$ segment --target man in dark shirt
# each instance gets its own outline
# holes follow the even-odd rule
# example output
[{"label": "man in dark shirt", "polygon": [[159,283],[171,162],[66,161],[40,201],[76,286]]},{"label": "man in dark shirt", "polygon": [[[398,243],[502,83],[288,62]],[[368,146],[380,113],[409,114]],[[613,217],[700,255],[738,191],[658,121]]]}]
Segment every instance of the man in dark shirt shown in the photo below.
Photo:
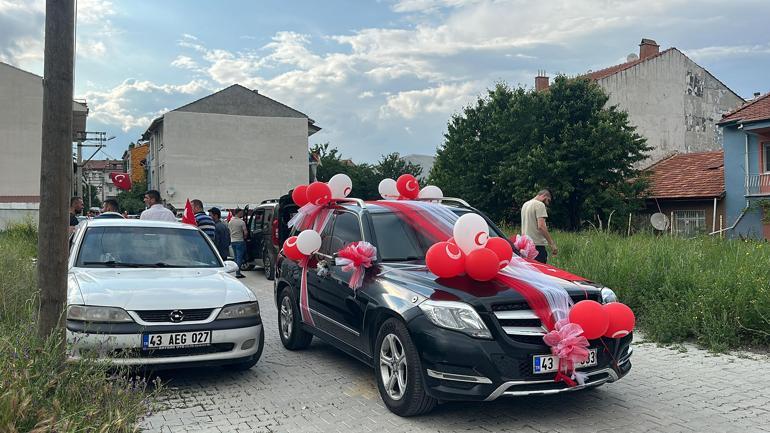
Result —
[{"label": "man in dark shirt", "polygon": [[76,216],[82,212],[84,206],[83,201],[81,197],[72,197],[70,201],[70,220],[69,224],[70,228],[70,231],[74,231],[74,227],[76,227],[79,223],[78,217]]},{"label": "man in dark shirt", "polygon": [[194,213],[196,221],[198,228],[202,230],[213,242],[215,233],[215,225],[213,219],[208,215],[204,212],[202,203],[199,199],[191,200],[191,206]]},{"label": "man in dark shirt", "polygon": [[209,212],[215,224],[215,228],[214,243],[223,260],[227,259],[229,254],[230,240],[230,233],[228,225],[221,220],[221,212],[218,208],[214,207],[209,210]]},{"label": "man in dark shirt", "polygon": [[117,200],[113,199],[107,199],[103,202],[102,213],[93,219],[124,219],[123,215],[118,212],[119,206]]}]

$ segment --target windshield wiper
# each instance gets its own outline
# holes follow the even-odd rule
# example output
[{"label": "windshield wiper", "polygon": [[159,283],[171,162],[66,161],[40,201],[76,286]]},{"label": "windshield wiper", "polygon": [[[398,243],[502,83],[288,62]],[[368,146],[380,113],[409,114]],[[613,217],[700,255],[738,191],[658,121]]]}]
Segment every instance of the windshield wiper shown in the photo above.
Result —
[{"label": "windshield wiper", "polygon": [[93,265],[102,265],[108,267],[138,267],[147,266],[144,264],[123,262],[112,260],[105,261],[86,261],[82,263],[84,266]]},{"label": "windshield wiper", "polygon": [[145,265],[148,267],[152,267],[171,268],[182,268],[186,266],[176,265],[174,265],[163,262],[158,262],[154,264],[149,264]]},{"label": "windshield wiper", "polygon": [[425,257],[419,256],[405,256],[407,257],[391,258],[386,258],[382,260],[385,262],[391,262],[406,261],[421,260]]}]

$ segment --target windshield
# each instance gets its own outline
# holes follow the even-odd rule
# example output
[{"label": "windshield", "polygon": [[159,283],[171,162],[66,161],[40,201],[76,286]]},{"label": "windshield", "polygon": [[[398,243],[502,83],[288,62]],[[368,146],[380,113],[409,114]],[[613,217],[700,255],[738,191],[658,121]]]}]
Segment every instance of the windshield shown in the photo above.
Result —
[{"label": "windshield", "polygon": [[[382,261],[393,261],[422,260],[430,247],[439,240],[427,236],[423,231],[419,230],[399,213],[386,213],[371,213],[371,219],[377,242],[377,247]],[[489,226],[489,237],[499,237],[496,228]],[[465,209],[451,209],[458,217],[470,211]]]},{"label": "windshield", "polygon": [[143,267],[204,268],[223,267],[222,263],[201,232],[194,230],[171,228],[110,226],[88,228],[83,239],[75,266],[82,267]]}]

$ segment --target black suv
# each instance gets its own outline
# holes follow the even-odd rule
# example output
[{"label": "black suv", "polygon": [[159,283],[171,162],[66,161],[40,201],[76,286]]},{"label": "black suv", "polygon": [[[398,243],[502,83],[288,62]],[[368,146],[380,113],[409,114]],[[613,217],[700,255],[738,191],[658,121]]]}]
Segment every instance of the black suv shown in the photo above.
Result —
[{"label": "black suv", "polygon": [[[334,205],[332,216],[321,232],[322,248],[311,257],[307,274],[307,302],[313,325],[306,324],[301,317],[300,304],[302,270],[297,263],[279,254],[275,290],[280,339],[288,350],[305,349],[315,336],[373,367],[380,394],[387,407],[400,416],[410,416],[429,412],[439,401],[462,400],[494,400],[500,397],[558,393],[599,386],[619,379],[629,373],[632,335],[617,339],[603,338],[590,341],[591,359],[580,371],[589,375],[584,384],[571,387],[555,380],[554,357],[548,361],[550,349],[542,340],[545,328],[519,293],[496,281],[480,282],[461,277],[442,279],[429,272],[424,264],[424,254],[434,241],[413,224],[408,215],[399,214],[386,202],[349,201]],[[375,244],[378,252],[376,265],[367,270],[362,288],[353,291],[347,284],[350,274],[334,264],[334,256],[344,245],[362,240]],[[561,280],[574,302],[585,299],[606,302],[615,300],[611,290],[592,283]],[[445,206],[458,216],[468,212],[483,214],[457,199],[444,199]],[[486,216],[491,236],[505,236]]]},{"label": "black suv", "polygon": [[298,209],[292,200],[289,193],[278,199],[265,200],[251,210],[247,209],[246,223],[249,234],[246,240],[246,251],[243,269],[250,269],[256,266],[264,267],[265,275],[268,280],[273,280],[275,275],[275,265],[280,247],[288,236],[290,231],[287,226],[288,222]]}]

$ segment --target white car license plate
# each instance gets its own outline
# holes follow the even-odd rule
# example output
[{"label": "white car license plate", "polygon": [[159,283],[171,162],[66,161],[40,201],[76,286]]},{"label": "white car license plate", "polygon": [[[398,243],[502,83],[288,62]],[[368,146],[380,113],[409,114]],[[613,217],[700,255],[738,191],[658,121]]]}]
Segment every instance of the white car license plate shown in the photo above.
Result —
[{"label": "white car license plate", "polygon": [[142,334],[142,350],[159,349],[171,349],[207,346],[211,344],[211,330],[205,331],[181,332],[174,333],[154,334]]},{"label": "white car license plate", "polygon": [[[534,374],[539,374],[552,373],[557,371],[559,367],[559,357],[548,355],[535,355],[533,358],[533,370]],[[597,354],[596,349],[590,349],[588,359],[584,362],[580,363],[575,366],[576,369],[597,366]]]}]

